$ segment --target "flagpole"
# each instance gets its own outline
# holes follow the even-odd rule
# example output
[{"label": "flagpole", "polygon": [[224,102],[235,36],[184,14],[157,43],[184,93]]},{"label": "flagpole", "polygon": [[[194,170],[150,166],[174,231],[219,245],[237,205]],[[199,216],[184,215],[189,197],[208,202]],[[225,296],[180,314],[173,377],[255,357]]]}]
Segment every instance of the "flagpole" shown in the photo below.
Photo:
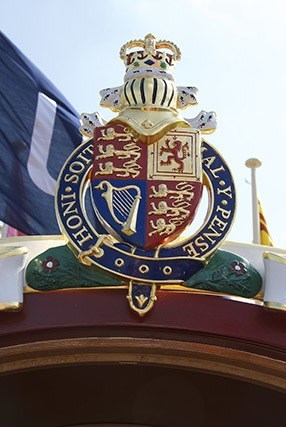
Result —
[{"label": "flagpole", "polygon": [[252,198],[252,203],[253,225],[253,243],[256,244],[260,244],[260,235],[259,218],[258,199],[257,195],[256,176],[256,169],[262,165],[261,161],[255,158],[249,158],[245,163],[246,166],[251,169],[251,176]]}]

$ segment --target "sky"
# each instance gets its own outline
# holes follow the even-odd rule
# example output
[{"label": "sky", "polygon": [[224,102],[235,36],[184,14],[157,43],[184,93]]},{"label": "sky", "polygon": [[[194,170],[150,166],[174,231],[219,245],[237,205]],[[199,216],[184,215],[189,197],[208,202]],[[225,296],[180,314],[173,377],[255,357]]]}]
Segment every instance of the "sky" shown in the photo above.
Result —
[{"label": "sky", "polygon": [[286,139],[285,135],[286,113],[286,24],[286,2],[282,0],[128,0],[111,0],[82,2],[77,0],[50,0],[46,2],[35,0],[0,0],[0,25],[3,32],[59,89],[79,113],[99,111],[106,119],[111,119],[116,114],[99,106],[100,99],[99,90],[123,84],[124,65],[119,56],[120,46],[132,39],[142,38],[150,32],[160,39],[167,39],[178,45],[182,52],[182,60],[176,63],[176,81],[178,86],[194,86],[198,88],[198,105],[184,111],[184,117],[195,117],[201,110],[216,111],[218,118],[218,129],[206,137],[207,141],[216,147],[229,165],[235,181],[238,200],[236,219],[227,240],[252,243],[252,224],[250,170],[244,166],[248,158],[259,158],[263,165],[256,172],[258,193],[275,247],[286,248],[286,198],[285,193],[286,171]]}]

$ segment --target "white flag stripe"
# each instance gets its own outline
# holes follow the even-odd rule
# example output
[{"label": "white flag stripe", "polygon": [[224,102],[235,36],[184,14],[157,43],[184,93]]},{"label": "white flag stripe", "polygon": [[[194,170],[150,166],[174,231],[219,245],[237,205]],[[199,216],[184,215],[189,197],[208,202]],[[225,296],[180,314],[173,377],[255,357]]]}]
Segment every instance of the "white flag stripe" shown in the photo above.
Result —
[{"label": "white flag stripe", "polygon": [[52,138],[57,106],[56,102],[44,94],[39,92],[34,127],[31,142],[30,151],[27,168],[30,176],[35,185],[44,192],[54,196],[56,188],[56,180],[48,173],[47,165],[50,147]]}]

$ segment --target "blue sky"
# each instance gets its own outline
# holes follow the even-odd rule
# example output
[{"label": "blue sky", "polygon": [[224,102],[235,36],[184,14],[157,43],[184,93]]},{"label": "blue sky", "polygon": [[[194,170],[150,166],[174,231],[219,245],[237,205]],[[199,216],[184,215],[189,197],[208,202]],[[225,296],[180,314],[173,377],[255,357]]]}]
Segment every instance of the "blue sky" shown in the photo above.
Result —
[{"label": "blue sky", "polygon": [[176,64],[176,79],[178,85],[191,85],[199,88],[198,98],[199,104],[184,111],[185,117],[195,117],[200,110],[216,111],[218,118],[218,129],[206,139],[220,151],[232,170],[237,189],[238,205],[236,220],[228,239],[248,243],[252,241],[251,190],[246,180],[250,180],[250,171],[244,165],[247,158],[258,157],[264,165],[257,171],[258,191],[275,245],[282,248],[286,247],[286,228],[283,221],[286,215],[285,187],[286,175],[285,159],[286,87],[286,2],[277,0],[268,1],[260,0],[176,0],[112,0],[83,2],[74,0],[51,0],[44,2],[33,0],[0,0],[1,12],[0,21],[2,30],[62,92],[78,112],[100,111],[107,119],[113,117],[111,112],[99,107],[99,90],[106,87],[122,85],[124,66],[118,55],[120,47],[128,40],[143,37],[150,32],[159,38],[171,40],[182,49],[182,60]]}]

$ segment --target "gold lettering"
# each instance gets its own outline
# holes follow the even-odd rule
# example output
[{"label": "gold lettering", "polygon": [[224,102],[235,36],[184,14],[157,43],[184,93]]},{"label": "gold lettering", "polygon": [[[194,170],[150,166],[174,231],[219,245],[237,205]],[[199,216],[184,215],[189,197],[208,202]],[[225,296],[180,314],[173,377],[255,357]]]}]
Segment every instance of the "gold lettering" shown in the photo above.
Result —
[{"label": "gold lettering", "polygon": [[218,195],[223,194],[224,194],[230,198],[232,198],[231,187],[231,186],[226,187],[228,188],[223,189],[219,189],[218,187],[217,192]]},{"label": "gold lettering", "polygon": [[91,162],[92,160],[92,158],[87,158],[83,155],[87,152],[90,154],[93,154],[93,144],[91,144],[83,150],[82,151],[82,152],[76,157],[82,160],[87,164]]},{"label": "gold lettering", "polygon": [[195,243],[200,249],[201,247],[201,251],[204,252],[209,248],[209,244],[205,242],[203,236],[199,236],[195,241]]},{"label": "gold lettering", "polygon": [[83,172],[84,168],[85,168],[84,164],[78,161],[74,161],[69,167],[69,170],[74,173],[79,174],[82,172]]},{"label": "gold lettering", "polygon": [[218,168],[214,169],[211,169],[212,164],[215,162],[216,158],[215,156],[213,156],[205,158],[202,160],[205,165],[210,171],[214,178],[218,178],[217,172],[223,171],[225,170],[223,166],[222,165]]},{"label": "gold lettering", "polygon": [[65,194],[67,195],[61,194],[61,200],[71,199],[75,200],[76,198],[76,194],[75,192],[71,194]]},{"label": "gold lettering", "polygon": [[77,207],[73,209],[72,209],[76,203],[76,201],[69,201],[71,202],[66,202],[61,204],[62,208],[66,208],[65,209],[63,213],[63,216],[66,216],[67,214],[78,213],[78,211]]},{"label": "gold lettering", "polygon": [[190,256],[194,257],[198,257],[199,256],[199,252],[196,251],[194,247],[192,242],[190,243],[184,247],[184,250],[186,250]]},{"label": "gold lettering", "polygon": [[221,217],[222,215],[223,219],[229,219],[231,214],[231,210],[228,210],[224,209],[219,206],[217,206],[216,211],[217,212],[221,212]]},{"label": "gold lettering", "polygon": [[212,234],[211,232],[205,233],[203,233],[203,236],[211,242],[212,244],[215,243],[216,239],[212,239],[212,237],[220,237],[222,233],[220,233],[215,230],[214,230],[212,226],[211,226],[207,229],[212,231]]},{"label": "gold lettering", "polygon": [[74,184],[77,184],[79,180],[79,177],[78,176],[74,174],[70,175],[71,174],[66,174],[64,178],[64,181],[70,183],[70,182]]},{"label": "gold lettering", "polygon": [[216,157],[214,156],[205,158],[202,160],[205,165],[208,169],[210,169],[212,164],[213,164],[216,159]]},{"label": "gold lettering", "polygon": [[88,240],[92,239],[92,237],[84,225],[78,232],[74,233],[72,233],[72,236],[76,239],[78,239],[78,237],[81,237],[81,240],[77,240],[77,242],[80,246],[84,245],[82,244]]},{"label": "gold lettering", "polygon": [[76,229],[82,226],[82,220],[79,215],[73,215],[69,217],[66,222],[67,226],[71,229]]},{"label": "gold lettering", "polygon": [[219,175],[217,175],[217,172],[224,171],[225,171],[224,167],[222,166],[218,167],[220,168],[214,169],[210,169],[210,171],[214,177],[215,178],[219,178]]},{"label": "gold lettering", "polygon": [[224,230],[228,224],[228,223],[221,220],[217,217],[217,214],[213,219],[211,223],[211,227],[213,227],[213,226],[218,228],[222,231],[224,231]]},{"label": "gold lettering", "polygon": [[83,150],[81,151],[85,154],[87,152],[93,155],[93,150],[94,152],[93,147],[94,149],[93,144],[92,142],[90,145]]}]

